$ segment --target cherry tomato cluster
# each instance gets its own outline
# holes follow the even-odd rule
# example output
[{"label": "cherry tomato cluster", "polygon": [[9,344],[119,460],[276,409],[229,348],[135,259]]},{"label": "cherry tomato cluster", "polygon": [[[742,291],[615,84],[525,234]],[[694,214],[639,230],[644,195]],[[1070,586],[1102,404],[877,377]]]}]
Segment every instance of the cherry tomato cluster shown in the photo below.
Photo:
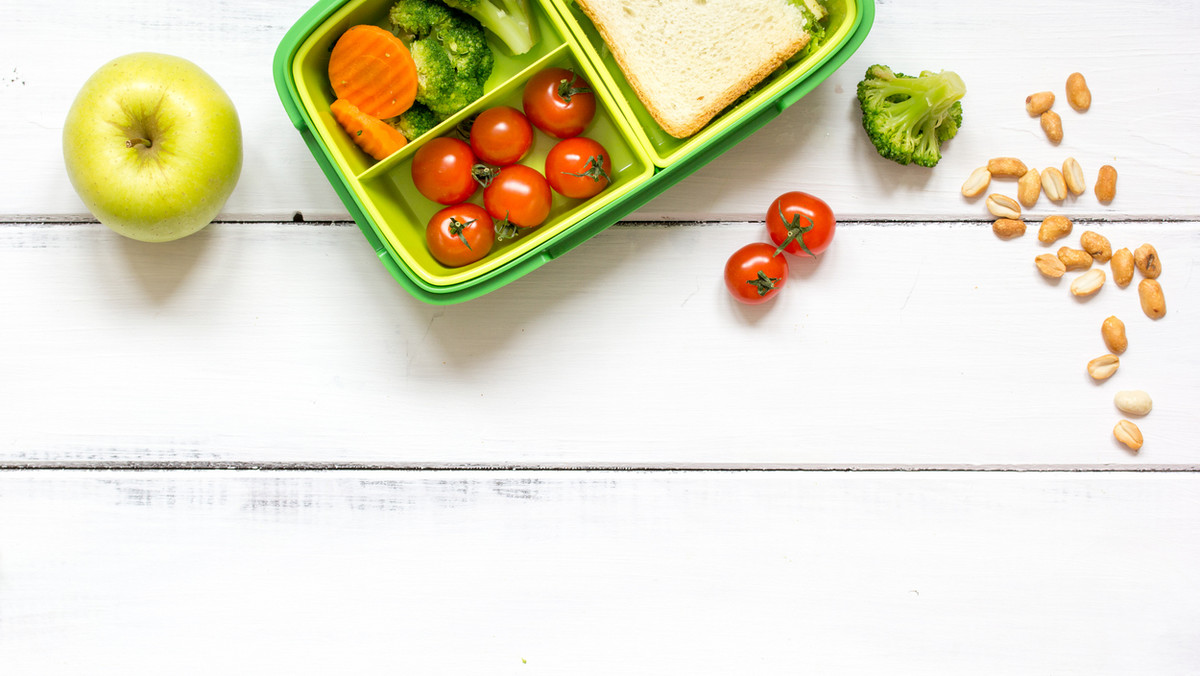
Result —
[{"label": "cherry tomato cluster", "polygon": [[[449,136],[432,139],[415,152],[412,164],[413,184],[423,196],[446,207],[433,215],[426,228],[426,240],[432,255],[445,266],[458,267],[486,257],[498,239],[516,236],[541,225],[549,216],[553,191],[572,199],[589,199],[604,190],[611,181],[611,160],[608,151],[597,141],[580,135],[595,117],[596,99],[587,81],[570,70],[553,67],[538,72],[527,82],[522,95],[522,110],[502,105],[486,109],[474,118],[466,141]],[[547,154],[543,172],[522,163],[534,141],[535,128],[559,140]],[[482,184],[482,206],[469,202]]]},{"label": "cherry tomato cluster", "polygon": [[767,232],[773,244],[760,242],[747,245],[736,251],[727,261],[724,272],[726,286],[734,298],[745,304],[760,304],[772,298],[786,285],[790,268],[783,252],[798,256],[816,257],[828,248],[834,235],[836,220],[830,207],[822,200],[808,193],[793,191],[782,195],[772,202],[766,213]]}]

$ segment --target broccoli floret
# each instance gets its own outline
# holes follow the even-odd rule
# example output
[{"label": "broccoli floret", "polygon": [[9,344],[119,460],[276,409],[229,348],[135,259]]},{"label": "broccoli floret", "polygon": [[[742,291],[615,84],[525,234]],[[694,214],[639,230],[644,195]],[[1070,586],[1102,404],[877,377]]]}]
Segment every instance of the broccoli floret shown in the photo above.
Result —
[{"label": "broccoli floret", "polygon": [[414,103],[407,111],[388,121],[410,141],[422,135],[431,130],[441,122],[441,118],[426,106],[420,103]]},{"label": "broccoli floret", "polygon": [[488,46],[481,25],[470,17],[436,0],[400,0],[391,9],[389,16],[394,31],[409,45],[418,72],[418,90],[416,99],[441,120],[451,116],[483,95],[484,86],[494,67],[494,55]]},{"label": "broccoli floret", "polygon": [[940,144],[956,135],[962,121],[961,99],[967,90],[960,76],[950,71],[935,73],[926,71],[915,77],[896,73],[886,66],[873,65],[866,72],[864,79],[858,84],[857,94],[861,109],[863,126],[880,155],[901,164],[913,163],[927,167],[934,167],[941,160]]},{"label": "broccoli floret", "polygon": [[536,25],[527,0],[444,0],[446,4],[473,17],[481,23],[484,28],[491,32],[516,55],[524,54],[530,50],[537,40],[535,33]]}]

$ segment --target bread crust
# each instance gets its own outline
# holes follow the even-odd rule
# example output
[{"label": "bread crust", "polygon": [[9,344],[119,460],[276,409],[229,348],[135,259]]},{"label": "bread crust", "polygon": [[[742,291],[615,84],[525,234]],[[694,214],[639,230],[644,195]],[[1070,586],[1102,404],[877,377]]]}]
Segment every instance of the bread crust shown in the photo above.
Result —
[{"label": "bread crust", "polygon": [[791,42],[783,45],[768,59],[756,64],[739,80],[731,83],[723,89],[704,96],[704,101],[693,108],[690,114],[682,117],[673,114],[658,103],[656,93],[642,80],[640,71],[632,65],[628,50],[632,47],[614,35],[600,8],[593,6],[593,2],[603,3],[607,0],[576,0],[576,4],[590,19],[608,47],[630,86],[653,118],[665,132],[676,138],[685,139],[697,133],[715,117],[753,87],[773,73],[791,57],[808,44],[812,36],[800,31]]}]

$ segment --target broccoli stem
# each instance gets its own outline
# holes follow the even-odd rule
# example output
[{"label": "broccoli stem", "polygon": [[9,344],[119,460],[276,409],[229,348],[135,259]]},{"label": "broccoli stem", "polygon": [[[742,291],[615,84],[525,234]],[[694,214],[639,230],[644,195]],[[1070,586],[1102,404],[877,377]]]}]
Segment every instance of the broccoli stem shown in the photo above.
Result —
[{"label": "broccoli stem", "polygon": [[523,54],[529,51],[533,45],[532,29],[527,11],[519,0],[501,0],[503,7],[495,5],[491,0],[481,0],[472,9],[471,13],[483,26],[494,34],[515,54]]}]

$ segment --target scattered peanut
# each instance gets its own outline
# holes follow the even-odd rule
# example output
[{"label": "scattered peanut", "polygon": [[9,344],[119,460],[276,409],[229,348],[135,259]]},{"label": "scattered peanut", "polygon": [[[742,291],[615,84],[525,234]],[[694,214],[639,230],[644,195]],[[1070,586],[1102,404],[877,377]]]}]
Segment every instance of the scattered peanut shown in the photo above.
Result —
[{"label": "scattered peanut", "polygon": [[1061,142],[1063,138],[1063,130],[1060,116],[1053,111],[1046,111],[1040,115],[1040,124],[1048,139],[1053,143],[1057,144]]},{"label": "scattered peanut", "polygon": [[1115,190],[1117,175],[1115,168],[1110,165],[1104,165],[1099,169],[1097,181],[1094,188],[1094,192],[1097,198],[1102,202],[1110,202],[1115,196]]},{"label": "scattered peanut", "polygon": [[1108,262],[1112,257],[1111,245],[1108,239],[1101,235],[1093,231],[1085,231],[1081,236],[1081,245],[1084,250],[1095,259],[1095,261],[1102,264]]},{"label": "scattered peanut", "polygon": [[1059,248],[1057,252],[1057,256],[1064,265],[1066,270],[1081,270],[1090,268],[1094,262],[1092,256],[1085,251],[1064,246]]},{"label": "scattered peanut", "polygon": [[1119,367],[1119,358],[1113,354],[1106,354],[1089,361],[1087,365],[1087,369],[1090,376],[1095,380],[1105,380],[1113,376]]},{"label": "scattered peanut", "polygon": [[1027,172],[1018,179],[1018,189],[1017,193],[1019,202],[1025,207],[1029,208],[1034,206],[1038,200],[1041,192],[1041,184],[1038,170],[1034,168],[1030,168]]},{"label": "scattered peanut", "polygon": [[994,221],[993,226],[993,230],[996,235],[1004,239],[1009,239],[1021,236],[1026,232],[1026,223],[1021,220],[1000,218]]},{"label": "scattered peanut", "polygon": [[1155,279],[1159,277],[1161,273],[1161,261],[1155,248],[1149,244],[1143,244],[1133,251],[1134,264],[1144,277],[1151,279]]},{"label": "scattered peanut", "polygon": [[1132,415],[1145,416],[1152,410],[1152,400],[1147,392],[1140,390],[1123,390],[1116,393],[1114,397],[1114,403],[1117,408],[1123,412]]},{"label": "scattered peanut", "polygon": [[1105,344],[1111,352],[1118,354],[1123,353],[1127,348],[1128,344],[1124,322],[1115,316],[1110,316],[1103,321],[1101,329],[1102,337]]},{"label": "scattered peanut", "polygon": [[1066,82],[1066,93],[1069,104],[1076,110],[1080,112],[1086,112],[1090,107],[1092,96],[1085,79],[1081,73],[1076,72],[1070,74]]},{"label": "scattered peanut", "polygon": [[986,203],[987,208],[990,213],[997,218],[1020,219],[1021,215],[1021,209],[1016,200],[1001,194],[995,193],[988,196]]},{"label": "scattered peanut", "polygon": [[1070,290],[1073,295],[1079,297],[1091,296],[1101,289],[1105,281],[1106,277],[1104,271],[1097,268],[1089,270],[1073,280],[1070,285]]},{"label": "scattered peanut", "polygon": [[1035,258],[1035,263],[1038,269],[1044,276],[1057,279],[1062,277],[1066,270],[1065,266],[1059,258],[1052,254],[1041,254]]},{"label": "scattered peanut", "polygon": [[1050,109],[1055,101],[1055,96],[1053,92],[1047,91],[1032,94],[1028,96],[1025,101],[1027,111],[1030,116],[1039,116]]},{"label": "scattered peanut", "polygon": [[1039,241],[1046,243],[1051,243],[1070,234],[1072,230],[1072,222],[1064,216],[1058,215],[1053,215],[1045,218],[1040,225],[1038,237]]},{"label": "scattered peanut", "polygon": [[1086,188],[1084,176],[1081,166],[1075,158],[1071,157],[1064,161],[1062,171],[1067,186],[1071,193],[1077,196],[1082,194]]},{"label": "scattered peanut", "polygon": [[1130,283],[1133,277],[1134,266],[1133,255],[1127,248],[1121,248],[1112,254],[1110,263],[1113,274],[1114,280],[1120,287],[1124,288]]},{"label": "scattered peanut", "polygon": [[1027,172],[1027,167],[1021,160],[1011,157],[997,157],[989,160],[987,167],[992,177],[1004,177],[1019,178]]},{"label": "scattered peanut", "polygon": [[1133,451],[1136,452],[1143,446],[1144,440],[1141,432],[1137,425],[1127,420],[1120,420],[1114,428],[1113,433],[1116,439]]},{"label": "scattered peanut", "polygon": [[1158,319],[1164,316],[1166,311],[1165,300],[1161,285],[1156,279],[1143,279],[1139,284],[1138,290],[1141,306],[1145,314],[1152,319]]},{"label": "scattered peanut", "polygon": [[1066,198],[1067,192],[1067,188],[1064,176],[1058,168],[1050,167],[1043,170],[1041,174],[1041,186],[1047,197],[1051,200],[1057,202],[1061,202]]},{"label": "scattered peanut", "polygon": [[972,198],[977,196],[987,189],[990,183],[991,178],[991,174],[986,167],[979,167],[972,172],[961,188],[961,192],[964,197]]}]

